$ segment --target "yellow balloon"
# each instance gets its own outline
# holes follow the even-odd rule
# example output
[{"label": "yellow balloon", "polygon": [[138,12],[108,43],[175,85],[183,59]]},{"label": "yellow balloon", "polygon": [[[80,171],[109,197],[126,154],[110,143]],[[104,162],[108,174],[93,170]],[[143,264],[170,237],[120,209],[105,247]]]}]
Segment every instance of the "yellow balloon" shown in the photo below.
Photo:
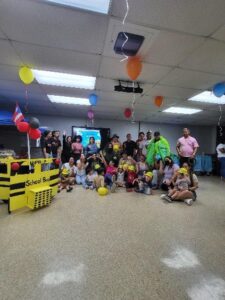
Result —
[{"label": "yellow balloon", "polygon": [[22,82],[28,85],[32,83],[34,79],[34,76],[32,70],[30,68],[23,66],[25,67],[21,67],[19,71],[19,76]]},{"label": "yellow balloon", "polygon": [[115,152],[119,151],[120,148],[118,144],[114,144],[116,145],[113,145],[113,149]]},{"label": "yellow balloon", "polygon": [[100,187],[98,190],[98,194],[101,196],[104,196],[108,194],[108,189],[104,187]]}]

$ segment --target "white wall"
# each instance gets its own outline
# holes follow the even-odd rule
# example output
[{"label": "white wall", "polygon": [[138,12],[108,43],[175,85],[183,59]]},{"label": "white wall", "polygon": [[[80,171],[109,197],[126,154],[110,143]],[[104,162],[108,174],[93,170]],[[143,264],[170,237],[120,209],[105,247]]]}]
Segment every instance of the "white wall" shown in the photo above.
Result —
[{"label": "white wall", "polygon": [[[216,126],[190,126],[191,134],[196,137],[200,145],[199,153],[215,153],[216,141]],[[40,119],[41,126],[47,126],[51,129],[56,129],[62,132],[65,130],[67,133],[67,135],[70,135],[72,130],[71,127],[74,126],[86,126],[88,122],[84,119],[71,118],[61,117],[55,117],[49,116],[41,115],[36,117]],[[120,136],[120,140],[124,142],[126,135],[128,132],[132,134],[134,140],[136,140],[139,130],[139,123],[132,124],[131,122],[125,121],[103,120],[96,120],[94,124],[95,127],[102,127],[111,129],[111,134],[116,133]],[[169,141],[171,146],[172,151],[175,152],[176,142],[178,138],[182,135],[182,129],[185,125],[160,124],[152,123],[144,123],[140,122],[140,131],[148,132],[146,131],[150,129],[154,132],[155,131],[160,131],[162,135],[166,137]]]}]

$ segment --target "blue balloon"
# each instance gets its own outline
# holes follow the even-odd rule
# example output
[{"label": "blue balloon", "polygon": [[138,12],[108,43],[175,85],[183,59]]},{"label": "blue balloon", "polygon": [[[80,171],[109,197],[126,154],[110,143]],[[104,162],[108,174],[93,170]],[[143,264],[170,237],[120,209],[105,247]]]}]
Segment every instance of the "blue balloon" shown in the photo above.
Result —
[{"label": "blue balloon", "polygon": [[89,99],[89,101],[92,106],[96,106],[97,105],[98,97],[96,94],[90,94]]},{"label": "blue balloon", "polygon": [[213,88],[213,93],[216,97],[220,97],[224,95],[225,93],[225,83],[223,82],[221,83],[216,84]]}]

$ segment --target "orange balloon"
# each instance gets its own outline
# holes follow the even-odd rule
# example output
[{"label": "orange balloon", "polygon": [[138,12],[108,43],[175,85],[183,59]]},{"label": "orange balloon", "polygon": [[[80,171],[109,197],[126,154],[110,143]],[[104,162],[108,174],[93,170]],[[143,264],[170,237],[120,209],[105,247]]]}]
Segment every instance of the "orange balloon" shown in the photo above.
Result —
[{"label": "orange balloon", "polygon": [[137,79],[140,74],[142,70],[142,62],[141,62],[139,57],[131,57],[133,58],[129,58],[126,66],[127,72],[128,75],[130,79],[134,81],[135,80]]},{"label": "orange balloon", "polygon": [[158,107],[160,107],[163,103],[163,96],[156,96],[154,100],[155,105]]}]

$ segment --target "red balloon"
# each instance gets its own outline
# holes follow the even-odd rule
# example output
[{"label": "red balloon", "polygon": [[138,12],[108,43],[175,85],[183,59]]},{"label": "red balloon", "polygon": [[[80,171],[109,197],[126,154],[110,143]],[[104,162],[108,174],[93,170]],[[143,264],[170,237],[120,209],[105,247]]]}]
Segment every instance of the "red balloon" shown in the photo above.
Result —
[{"label": "red balloon", "polygon": [[11,164],[11,170],[16,171],[18,171],[20,167],[20,164],[16,162],[15,162]]},{"label": "red balloon", "polygon": [[29,133],[29,137],[34,140],[36,140],[40,138],[41,136],[41,131],[38,129],[36,129],[30,128]]},{"label": "red balloon", "polygon": [[124,111],[124,115],[126,118],[130,118],[132,114],[132,112],[130,108],[126,108]]},{"label": "red balloon", "polygon": [[61,160],[59,159],[55,159],[55,164],[58,165],[60,164]]},{"label": "red balloon", "polygon": [[154,100],[155,105],[158,107],[160,107],[163,103],[163,96],[156,96]]},{"label": "red balloon", "polygon": [[130,79],[134,81],[135,80],[136,80],[141,73],[142,69],[142,63],[139,57],[131,57],[133,58],[129,58],[126,66],[127,70],[127,73]]},{"label": "red balloon", "polygon": [[30,127],[28,123],[26,122],[20,122],[17,124],[17,128],[19,132],[27,133],[29,131]]}]

